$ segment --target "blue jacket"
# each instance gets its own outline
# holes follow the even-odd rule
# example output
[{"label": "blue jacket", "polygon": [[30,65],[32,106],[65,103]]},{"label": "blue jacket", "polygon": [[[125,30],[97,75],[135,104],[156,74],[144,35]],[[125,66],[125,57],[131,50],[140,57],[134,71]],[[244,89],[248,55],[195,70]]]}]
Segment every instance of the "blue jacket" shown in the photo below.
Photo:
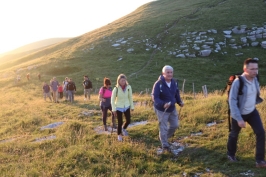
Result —
[{"label": "blue jacket", "polygon": [[171,84],[170,89],[168,86],[166,82],[164,77],[161,74],[158,79],[154,84],[152,92],[152,95],[154,99],[154,106],[156,109],[160,111],[164,111],[164,107],[165,103],[171,102],[171,103],[170,107],[165,111],[167,112],[171,112],[175,110],[175,103],[179,104],[179,106],[182,102],[179,92],[178,85],[177,81],[174,79],[171,80]]}]

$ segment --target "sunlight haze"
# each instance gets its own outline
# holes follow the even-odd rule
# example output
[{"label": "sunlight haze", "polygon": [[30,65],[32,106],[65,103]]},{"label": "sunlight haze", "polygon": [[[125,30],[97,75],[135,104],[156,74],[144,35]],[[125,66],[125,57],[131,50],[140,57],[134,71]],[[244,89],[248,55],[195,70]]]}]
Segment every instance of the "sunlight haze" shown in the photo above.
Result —
[{"label": "sunlight haze", "polygon": [[152,1],[153,0],[104,0],[100,1],[86,0],[30,0],[9,0],[7,1],[0,1],[0,21],[1,26],[0,31],[0,54],[7,52],[27,44],[38,41],[51,38],[55,38],[74,37],[78,36],[105,25],[117,19],[130,13],[142,5]]}]

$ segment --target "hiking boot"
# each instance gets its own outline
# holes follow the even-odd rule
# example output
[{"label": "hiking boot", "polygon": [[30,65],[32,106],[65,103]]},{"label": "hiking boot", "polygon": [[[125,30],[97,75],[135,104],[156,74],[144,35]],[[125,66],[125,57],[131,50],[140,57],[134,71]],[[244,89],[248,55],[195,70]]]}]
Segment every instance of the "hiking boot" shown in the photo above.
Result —
[{"label": "hiking boot", "polygon": [[115,123],[112,123],[112,127],[115,129],[117,129],[117,127]]},{"label": "hiking boot", "polygon": [[128,133],[126,129],[122,129],[123,134],[124,136],[128,136]]},{"label": "hiking boot", "polygon": [[259,168],[266,168],[266,163],[263,159],[263,161],[256,162],[256,167]]},{"label": "hiking boot", "polygon": [[107,125],[104,125],[103,127],[104,131],[108,131]]},{"label": "hiking boot", "polygon": [[123,140],[121,135],[118,135],[118,141],[122,142],[121,141]]},{"label": "hiking boot", "polygon": [[235,156],[233,156],[227,155],[228,160],[231,162],[237,162],[238,161]]}]

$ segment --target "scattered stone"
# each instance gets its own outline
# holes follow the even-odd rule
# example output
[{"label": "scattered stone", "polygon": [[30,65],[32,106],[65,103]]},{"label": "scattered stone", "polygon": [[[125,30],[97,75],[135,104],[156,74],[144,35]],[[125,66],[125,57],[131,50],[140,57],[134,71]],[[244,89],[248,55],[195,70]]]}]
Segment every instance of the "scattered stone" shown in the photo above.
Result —
[{"label": "scattered stone", "polygon": [[112,45],[113,47],[117,47],[121,45],[117,43]]},{"label": "scattered stone", "polygon": [[58,126],[63,124],[63,122],[54,122],[56,123],[49,124],[40,128],[41,130],[48,129],[52,129],[58,127]]},{"label": "scattered stone", "polygon": [[50,135],[52,136],[46,136],[41,138],[37,138],[33,141],[36,142],[40,142],[45,140],[49,140],[54,139],[57,137],[54,135]]},{"label": "scattered stone", "polygon": [[134,51],[134,49],[132,48],[130,48],[126,50],[128,51],[126,52],[130,53]]},{"label": "scattered stone", "polygon": [[216,122],[210,122],[212,123],[207,123],[207,125],[208,127],[216,125]]},{"label": "scattered stone", "polygon": [[210,55],[211,51],[212,50],[201,50],[199,53],[200,56],[204,56],[205,57]]}]

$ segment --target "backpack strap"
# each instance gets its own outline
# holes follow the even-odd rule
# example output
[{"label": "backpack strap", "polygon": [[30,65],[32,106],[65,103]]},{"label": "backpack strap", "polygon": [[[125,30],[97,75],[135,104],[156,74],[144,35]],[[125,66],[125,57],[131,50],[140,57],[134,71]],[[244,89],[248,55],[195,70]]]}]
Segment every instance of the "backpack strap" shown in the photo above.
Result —
[{"label": "backpack strap", "polygon": [[243,77],[242,76],[238,76],[239,80],[239,86],[238,95],[243,95],[243,90],[242,92],[244,85]]}]

